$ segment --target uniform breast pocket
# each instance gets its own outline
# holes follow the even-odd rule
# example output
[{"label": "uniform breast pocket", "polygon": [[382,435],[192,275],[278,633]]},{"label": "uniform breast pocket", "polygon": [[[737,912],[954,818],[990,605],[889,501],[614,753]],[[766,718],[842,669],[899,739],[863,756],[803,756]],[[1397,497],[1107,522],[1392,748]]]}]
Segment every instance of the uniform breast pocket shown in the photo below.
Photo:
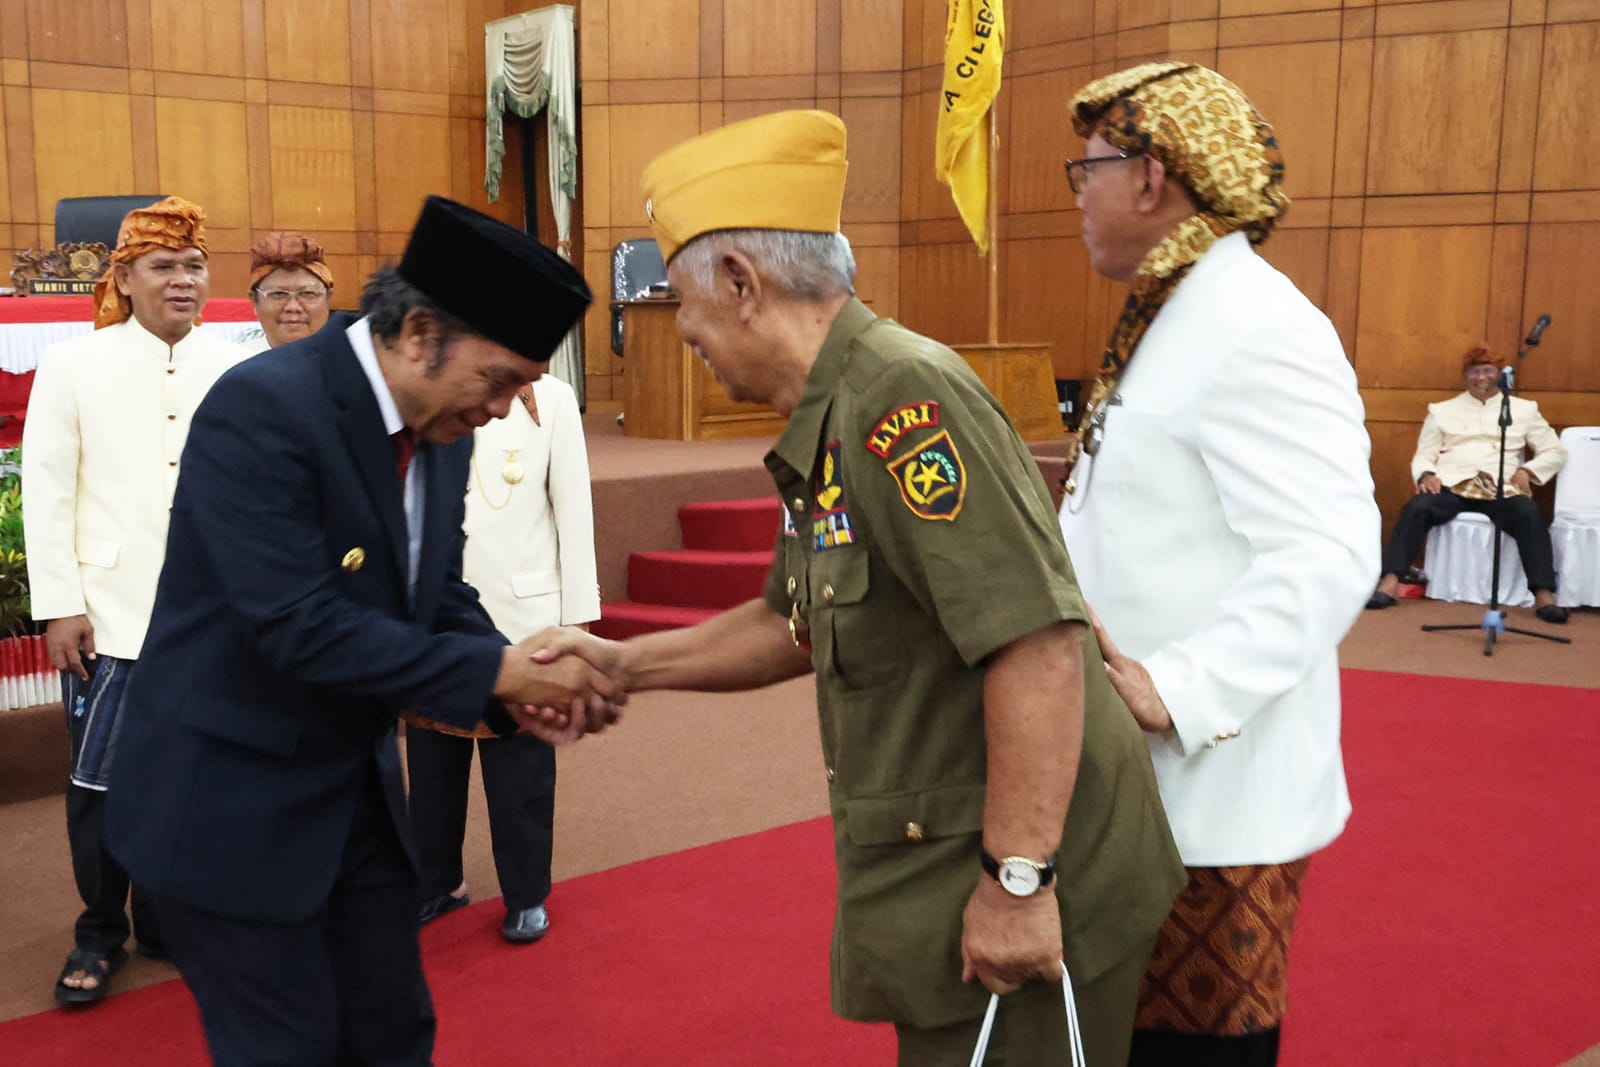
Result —
[{"label": "uniform breast pocket", "polygon": [[1203,462],[1175,415],[1120,406],[1109,409],[1101,446],[1094,458],[1094,490],[1105,494],[1139,499],[1153,495],[1158,497],[1174,485],[1203,484],[1210,481]]},{"label": "uniform breast pocket", "polygon": [[899,682],[905,675],[906,659],[903,638],[889,589],[873,589],[872,559],[864,548],[854,547],[824,551],[816,557],[810,570],[813,642],[820,641],[818,665],[838,682],[851,689],[868,689]]}]

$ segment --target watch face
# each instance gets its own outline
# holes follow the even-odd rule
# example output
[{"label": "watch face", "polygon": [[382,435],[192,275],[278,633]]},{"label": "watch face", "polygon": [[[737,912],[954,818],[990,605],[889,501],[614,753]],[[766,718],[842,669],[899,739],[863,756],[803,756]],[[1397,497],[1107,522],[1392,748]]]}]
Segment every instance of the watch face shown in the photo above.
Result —
[{"label": "watch face", "polygon": [[1036,867],[1023,861],[1011,860],[1000,865],[999,881],[1002,887],[1013,895],[1021,897],[1031,896],[1039,890],[1041,882],[1040,872]]}]

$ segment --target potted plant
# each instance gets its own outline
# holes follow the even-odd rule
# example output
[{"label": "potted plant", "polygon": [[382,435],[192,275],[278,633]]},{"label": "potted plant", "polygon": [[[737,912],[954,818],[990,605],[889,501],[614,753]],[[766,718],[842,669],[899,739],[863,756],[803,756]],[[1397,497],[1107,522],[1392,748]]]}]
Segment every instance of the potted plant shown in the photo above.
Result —
[{"label": "potted plant", "polygon": [[49,663],[43,635],[30,614],[29,591],[24,540],[19,448],[0,451],[0,711],[51,703],[60,700],[60,679]]}]

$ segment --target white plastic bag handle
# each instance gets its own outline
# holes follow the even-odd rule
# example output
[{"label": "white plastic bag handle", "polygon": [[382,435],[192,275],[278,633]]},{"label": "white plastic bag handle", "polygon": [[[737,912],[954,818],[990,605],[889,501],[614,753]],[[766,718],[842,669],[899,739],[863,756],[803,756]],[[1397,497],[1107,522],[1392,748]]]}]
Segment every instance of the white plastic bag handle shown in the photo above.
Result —
[{"label": "white plastic bag handle", "polygon": [[[1070,977],[1063,961],[1061,974],[1072,1067],[1087,1067],[1082,1042],[1080,1024],[1076,1008]],[[1000,999],[999,994],[992,994],[985,1014],[976,1045],[969,1067],[981,1067],[987,1051]]]}]

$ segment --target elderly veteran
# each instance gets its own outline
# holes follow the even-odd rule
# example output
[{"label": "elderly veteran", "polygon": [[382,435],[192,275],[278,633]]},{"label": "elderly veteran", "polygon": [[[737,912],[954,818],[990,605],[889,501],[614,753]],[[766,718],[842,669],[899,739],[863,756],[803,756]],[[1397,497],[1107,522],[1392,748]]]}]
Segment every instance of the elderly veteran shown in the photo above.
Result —
[{"label": "elderly veteran", "polygon": [[251,249],[250,297],[270,348],[317,333],[328,320],[333,274],[324,261],[323,247],[316,240],[303,234],[274,232],[259,240]]},{"label": "elderly veteran", "polygon": [[[112,268],[96,287],[96,331],[55,344],[40,359],[23,436],[24,519],[33,616],[46,622],[46,642],[52,662],[62,672],[72,759],[66,803],[74,875],[84,907],[76,923],[76,944],[54,989],[59,1003],[88,1003],[105,997],[110,978],[127,958],[129,878],[108,850],[102,814],[127,679],[142,650],[164,556],[170,508],[191,417],[202,397],[223,372],[247,356],[245,350],[194,328],[210,292],[203,209],[175,196],[130,213],[121,225]],[[164,956],[166,951],[142,885],[132,886],[132,929],[141,955]]]},{"label": "elderly veteran", "polygon": [[1065,167],[1082,212],[1084,243],[1096,271],[1131,288],[1084,415],[1082,450],[1067,484],[1059,521],[1094,611],[1112,679],[1146,732],[1162,797],[1190,878],[1156,947],[1140,996],[1132,1064],[1273,1064],[1286,1002],[1287,951],[1308,857],[1340,834],[1350,810],[1341,757],[1337,644],[1356,618],[1376,576],[1378,516],[1368,469],[1369,445],[1354,375],[1329,320],[1255,251],[1288,206],[1274,130],[1232,83],[1204,67],[1166,61],[1138,66],[1095,81],[1071,99],[1070,118],[1086,149]]},{"label": "elderly veteran", "polygon": [[220,1064],[427,1064],[436,1026],[418,947],[416,859],[406,815],[395,726],[401,708],[463,730],[487,720],[502,734],[533,723],[519,705],[594,701],[597,715],[615,689],[580,662],[538,665],[498,633],[462,574],[464,503],[474,428],[506,415],[519,389],[539,378],[553,350],[590,303],[589,290],[571,265],[524,233],[442,198],[428,198],[398,267],[376,273],[363,291],[360,317],[341,313],[321,332],[240,366],[217,382],[197,411],[172,514],[169,565],[163,570],[143,662],[128,685],[117,776],[107,813],[117,856],[151,894],[174,960],[196,999],[214,1060]]},{"label": "elderly veteran", "polygon": [[[1556,576],[1549,530],[1531,495],[1532,486],[1546,484],[1564,467],[1568,453],[1534,401],[1515,396],[1510,399],[1511,424],[1506,428],[1505,469],[1501,469],[1499,379],[1503,360],[1484,343],[1471,347],[1463,358],[1464,391],[1450,399],[1429,405],[1411,464],[1415,494],[1401,509],[1384,555],[1382,576],[1366,606],[1373,610],[1395,606],[1400,578],[1422,549],[1430,530],[1467,511],[1487,515],[1515,539],[1539,620],[1558,625],[1568,622],[1568,609],[1556,603]],[[1495,504],[1500,477],[1504,478],[1504,500]]]},{"label": "elderly veteran", "polygon": [[1037,465],[995,400],[955,352],[874,314],[853,295],[854,259],[839,226],[846,168],[844,124],[820,111],[769,114],[707,133],[658,156],[644,171],[645,205],[681,301],[677,328],[735,399],[769,403],[789,419],[767,461],[786,513],[764,595],[695,627],[618,644],[567,631],[552,641],[587,658],[628,688],[747,689],[814,672],[839,875],[832,963],[833,1010],[849,1020],[895,1023],[902,1065],[968,1064],[990,991],[1004,993],[990,1056],[1010,1063],[1065,1062],[1069,1049],[1061,982],[1063,958],[1077,993],[1090,1063],[1120,1064],[1126,1056],[1138,978],[1182,878],[1139,731],[1107,679]]}]

